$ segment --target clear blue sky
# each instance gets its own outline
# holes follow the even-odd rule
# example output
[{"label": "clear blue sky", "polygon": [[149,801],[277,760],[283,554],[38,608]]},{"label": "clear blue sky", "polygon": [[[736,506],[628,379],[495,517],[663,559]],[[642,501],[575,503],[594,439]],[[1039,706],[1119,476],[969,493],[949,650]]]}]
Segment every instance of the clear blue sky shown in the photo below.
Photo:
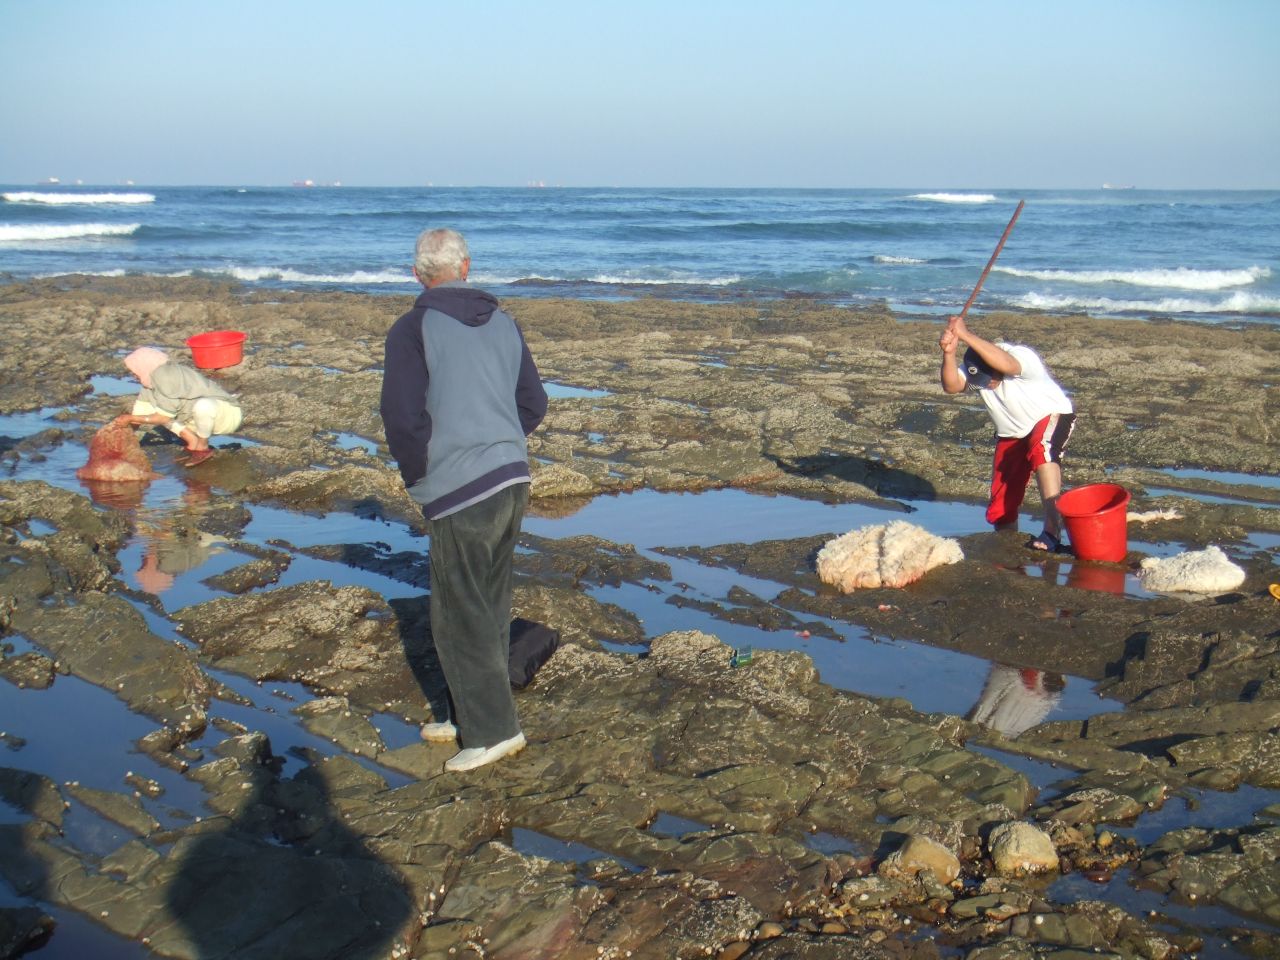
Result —
[{"label": "clear blue sky", "polygon": [[0,182],[25,185],[50,176],[101,184],[277,184],[305,178],[351,185],[484,184],[687,186],[1096,187],[1103,183],[1175,188],[1280,188],[1280,3],[1275,0],[789,0],[634,0],[630,3],[397,0],[0,0]]}]

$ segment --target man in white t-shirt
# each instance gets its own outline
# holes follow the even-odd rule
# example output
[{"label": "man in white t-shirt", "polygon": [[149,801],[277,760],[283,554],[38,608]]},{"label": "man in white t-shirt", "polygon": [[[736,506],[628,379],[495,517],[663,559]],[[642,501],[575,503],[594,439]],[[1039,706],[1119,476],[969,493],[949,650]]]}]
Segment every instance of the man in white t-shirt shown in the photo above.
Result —
[{"label": "man in white t-shirt", "polygon": [[[962,317],[952,316],[939,341],[943,354],[940,375],[944,391],[952,395],[974,386],[995,424],[997,439],[991,485],[991,497],[985,518],[998,529],[1014,528],[1030,477],[1034,473],[1045,511],[1043,532],[1026,543],[1032,549],[1055,552],[1061,549],[1061,518],[1055,505],[1062,488],[1061,458],[1075,424],[1072,402],[1051,376],[1039,356],[1027,346],[985,340],[970,331]],[[966,347],[962,365],[956,365],[956,350],[962,342]]]}]

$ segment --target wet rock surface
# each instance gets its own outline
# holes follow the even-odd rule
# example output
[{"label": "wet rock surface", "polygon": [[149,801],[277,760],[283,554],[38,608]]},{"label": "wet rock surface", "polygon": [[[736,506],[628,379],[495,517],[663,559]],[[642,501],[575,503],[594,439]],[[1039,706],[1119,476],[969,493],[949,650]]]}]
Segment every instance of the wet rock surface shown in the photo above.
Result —
[{"label": "wet rock surface", "polygon": [[[1267,956],[1278,950],[1280,665],[1276,562],[1280,461],[1270,426],[1280,411],[1280,331],[1009,315],[984,318],[981,329],[1036,345],[1078,402],[1067,481],[1114,480],[1132,490],[1135,510],[1176,509],[1180,516],[1133,528],[1124,565],[1027,556],[1021,535],[960,535],[963,557],[903,589],[833,590],[817,578],[816,551],[844,528],[763,541],[745,512],[736,538],[646,550],[591,534],[521,537],[515,612],[561,631],[562,646],[517,700],[530,748],[469,775],[441,772],[454,747],[418,741],[415,726],[441,714],[443,689],[429,638],[422,520],[386,459],[377,410],[383,332],[408,301],[343,295],[263,294],[207,282],[97,279],[0,286],[0,327],[47,329],[0,387],[0,414],[44,409],[60,425],[0,440],[0,697],[29,709],[70,689],[129,718],[131,761],[50,761],[21,722],[5,732],[0,785],[0,874],[21,905],[0,911],[0,955],[16,955],[54,922],[31,903],[76,911],[153,957],[868,957]],[[512,304],[546,379],[604,393],[557,399],[531,447],[535,470],[531,516],[570,517],[600,493],[729,489],[869,505],[907,515],[934,501],[980,502],[986,489],[990,425],[974,403],[939,393],[935,323],[793,303],[711,305],[530,301]],[[53,477],[128,400],[89,392],[90,375],[121,375],[120,352],[147,341],[181,354],[184,337],[214,324],[250,332],[246,361],[216,376],[246,400],[242,432],[205,463],[184,471],[165,447],[151,449],[153,468],[180,490],[166,520]],[[805,652],[758,649],[745,658],[706,630],[651,630],[626,603],[656,592],[671,619],[800,634],[834,644],[849,630],[1090,681],[1122,710],[1033,724],[1017,736],[947,713],[831,687]],[[1152,542],[1231,548],[1247,577],[1232,594],[1190,598],[1130,593],[1123,585]],[[140,531],[150,524],[184,546],[219,544],[227,559],[190,602],[171,608],[133,586]],[[1228,822],[1147,829],[1183,801],[1235,789],[1251,801]],[[1159,893],[1156,916],[1125,894],[1055,895],[1057,877]],[[733,581],[718,598],[682,588],[676,563],[693,563]],[[1260,475],[1253,485],[1169,472],[1181,466]],[[345,536],[342,515],[383,526],[386,540]],[[310,576],[311,563],[353,571],[349,582]],[[1213,906],[1204,922],[1189,921],[1172,903]],[[278,518],[272,537],[255,532],[263,516]]]}]

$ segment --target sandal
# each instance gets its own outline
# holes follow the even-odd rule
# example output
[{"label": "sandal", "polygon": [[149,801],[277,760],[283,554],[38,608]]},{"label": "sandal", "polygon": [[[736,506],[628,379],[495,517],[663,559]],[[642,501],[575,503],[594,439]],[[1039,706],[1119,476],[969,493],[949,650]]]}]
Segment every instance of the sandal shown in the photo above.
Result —
[{"label": "sandal", "polygon": [[178,460],[181,464],[189,468],[204,462],[213,456],[214,450],[211,448],[201,450],[189,451],[189,455],[186,459]]},{"label": "sandal", "polygon": [[1067,552],[1067,548],[1062,545],[1058,537],[1046,531],[1042,531],[1041,534],[1028,540],[1025,544],[1025,548],[1036,551],[1054,554],[1058,553]]}]

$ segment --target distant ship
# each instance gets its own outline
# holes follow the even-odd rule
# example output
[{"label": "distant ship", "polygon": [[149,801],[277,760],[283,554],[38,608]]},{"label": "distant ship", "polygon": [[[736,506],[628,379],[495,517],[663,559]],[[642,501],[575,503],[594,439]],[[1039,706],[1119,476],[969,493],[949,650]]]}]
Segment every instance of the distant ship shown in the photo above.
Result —
[{"label": "distant ship", "polygon": [[1131,190],[1135,189],[1135,185],[1115,185],[1108,183],[1104,183],[1100,188],[1104,190]]},{"label": "distant ship", "polygon": [[60,179],[56,177],[49,177],[42,181],[43,184],[50,185],[56,185],[60,184]]}]

